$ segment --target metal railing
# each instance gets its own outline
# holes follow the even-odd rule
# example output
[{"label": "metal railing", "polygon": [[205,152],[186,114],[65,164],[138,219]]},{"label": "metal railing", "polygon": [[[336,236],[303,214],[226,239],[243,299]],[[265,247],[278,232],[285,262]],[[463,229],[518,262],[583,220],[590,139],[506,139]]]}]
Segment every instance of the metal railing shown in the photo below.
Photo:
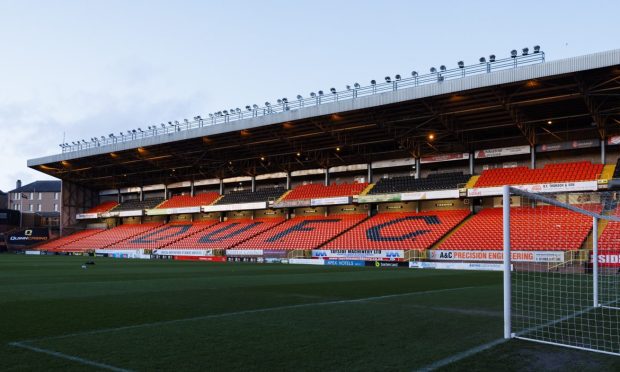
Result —
[{"label": "metal railing", "polygon": [[371,81],[371,86],[361,86],[357,83],[341,91],[331,88],[329,92],[319,91],[306,98],[298,95],[296,100],[279,99],[273,104],[267,102],[261,107],[257,105],[247,106],[243,109],[238,108],[210,113],[206,119],[196,115],[192,121],[186,119],[182,122],[176,121],[150,126],[146,129],[139,128],[123,133],[91,138],[90,141],[83,140],[60,144],[63,153],[71,152],[113,144],[133,141],[144,138],[157,136],[219,124],[223,124],[244,119],[270,115],[328,103],[354,99],[417,86],[442,82],[448,80],[458,79],[467,76],[489,73],[501,70],[505,70],[545,62],[545,52],[535,52],[530,54],[516,55],[502,59],[490,58],[489,62],[482,58],[480,63],[473,65],[464,65],[461,61],[458,68],[447,69],[442,65],[438,70],[433,68],[431,73],[420,75],[414,71],[410,77],[402,77],[397,74],[394,78],[386,77],[384,82]]}]

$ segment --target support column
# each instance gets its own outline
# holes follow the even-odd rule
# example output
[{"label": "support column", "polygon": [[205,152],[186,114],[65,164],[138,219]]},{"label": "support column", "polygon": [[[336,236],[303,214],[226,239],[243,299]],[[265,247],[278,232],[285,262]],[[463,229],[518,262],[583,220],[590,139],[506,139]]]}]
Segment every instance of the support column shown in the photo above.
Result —
[{"label": "support column", "polygon": [[325,186],[329,186],[330,180],[329,168],[325,168],[325,179],[324,184]]},{"label": "support column", "polygon": [[606,160],[606,139],[604,138],[602,139],[601,140],[601,164],[605,164]]},{"label": "support column", "polygon": [[168,188],[167,184],[164,184],[164,199],[167,200],[168,200]]},{"label": "support column", "polygon": [[535,152],[536,147],[535,145],[531,145],[530,147],[531,155],[531,163],[530,167],[531,169],[535,169],[536,167],[536,150]]},{"label": "support column", "polygon": [[256,176],[254,175],[252,175],[251,180],[251,192],[255,192],[256,190]]},{"label": "support column", "polygon": [[144,193],[143,188],[141,185],[139,195],[139,199],[140,201],[144,201]]},{"label": "support column", "polygon": [[510,186],[503,186],[503,198],[502,202],[503,206],[503,282],[504,320],[504,338],[509,340],[512,336],[511,328],[511,259],[510,228]]},{"label": "support column", "polygon": [[469,174],[472,175],[474,174],[474,157],[475,153],[474,152],[470,152],[469,157]]},{"label": "support column", "polygon": [[119,187],[117,190],[117,202],[119,205],[122,201],[121,194],[121,191]]},{"label": "support column", "polygon": [[288,171],[286,173],[286,189],[287,191],[291,189],[291,173],[292,172]]},{"label": "support column", "polygon": [[367,181],[368,183],[372,183],[373,182],[373,178],[372,163],[368,163],[367,166]]},{"label": "support column", "polygon": [[192,180],[190,184],[190,196],[193,197],[195,196],[195,191],[194,180]]},{"label": "support column", "polygon": [[415,158],[415,179],[419,179],[420,177],[420,167],[421,165],[420,158]]},{"label": "support column", "polygon": [[220,181],[219,186],[219,194],[222,195],[224,194],[224,184],[223,179],[218,180]]}]

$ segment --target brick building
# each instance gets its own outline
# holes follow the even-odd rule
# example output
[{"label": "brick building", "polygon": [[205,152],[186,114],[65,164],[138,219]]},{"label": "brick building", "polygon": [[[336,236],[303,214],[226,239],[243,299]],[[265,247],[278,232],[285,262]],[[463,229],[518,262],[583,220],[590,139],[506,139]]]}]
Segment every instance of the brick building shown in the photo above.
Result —
[{"label": "brick building", "polygon": [[8,192],[5,198],[8,204],[8,208],[23,212],[23,226],[59,226],[61,195],[61,181],[36,181],[23,186],[18,179],[15,189]]}]

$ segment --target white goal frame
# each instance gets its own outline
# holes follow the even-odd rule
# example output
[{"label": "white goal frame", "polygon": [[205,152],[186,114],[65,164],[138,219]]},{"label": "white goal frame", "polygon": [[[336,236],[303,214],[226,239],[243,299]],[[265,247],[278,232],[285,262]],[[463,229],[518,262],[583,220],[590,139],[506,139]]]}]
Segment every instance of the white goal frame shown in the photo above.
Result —
[{"label": "white goal frame", "polygon": [[[537,329],[513,330],[513,315],[513,277],[516,271],[515,266],[511,259],[511,247],[510,212],[511,196],[518,196],[528,198],[532,200],[563,208],[580,214],[592,217],[592,273],[583,272],[578,275],[591,276],[591,291],[592,305],[576,312],[571,315],[560,316],[556,319],[546,322],[535,327],[540,329],[550,327],[579,318],[590,312],[605,310],[612,313],[611,323],[605,323],[612,326],[614,330],[618,330],[620,326],[617,322],[620,314],[620,300],[616,299],[612,301],[601,301],[600,294],[600,271],[598,239],[598,223],[601,219],[620,222],[620,217],[600,214],[573,206],[542,195],[529,192],[508,186],[503,186],[502,190],[503,226],[503,288],[504,322],[504,338],[509,340],[513,338],[542,343],[620,356],[620,347],[616,350],[616,340],[612,340],[613,350],[605,349],[605,347],[597,347],[600,343],[598,339],[590,345],[582,346],[566,342],[561,336],[557,341],[544,339],[531,338],[527,336],[528,331]],[[590,252],[587,252],[587,260],[590,261]],[[620,275],[620,270],[616,275]]]}]

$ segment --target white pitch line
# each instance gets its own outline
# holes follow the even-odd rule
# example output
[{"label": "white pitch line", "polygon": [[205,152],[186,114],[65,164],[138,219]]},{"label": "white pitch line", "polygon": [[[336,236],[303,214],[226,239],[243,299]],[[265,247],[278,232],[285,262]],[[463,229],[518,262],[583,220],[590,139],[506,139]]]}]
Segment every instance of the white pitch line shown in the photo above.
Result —
[{"label": "white pitch line", "polygon": [[31,351],[48,355],[59,358],[68,360],[79,363],[85,365],[96,367],[107,370],[117,372],[131,372],[131,370],[125,369],[102,363],[79,357],[66,354],[51,350],[46,349],[24,344],[19,342],[12,342],[8,345],[15,347],[26,349]]},{"label": "white pitch line", "polygon": [[371,297],[354,299],[307,303],[266,308],[243,310],[234,312],[215,314],[186,318],[177,319],[147,323],[103,329],[81,332],[72,333],[63,335],[46,337],[35,339],[18,341],[20,344],[68,338],[80,336],[101,334],[106,333],[165,325],[194,321],[259,313],[283,310],[294,309],[317,306],[323,306],[352,303],[381,300],[400,297],[418,295],[464,290],[484,287],[488,286],[467,286],[465,287],[459,287],[434,290],[410,292],[397,294]]},{"label": "white pitch line", "polygon": [[498,339],[491,342],[483,344],[462,352],[453,355],[416,370],[420,372],[429,372],[459,361],[474,355],[491,348],[501,344],[509,340],[505,339]]}]

